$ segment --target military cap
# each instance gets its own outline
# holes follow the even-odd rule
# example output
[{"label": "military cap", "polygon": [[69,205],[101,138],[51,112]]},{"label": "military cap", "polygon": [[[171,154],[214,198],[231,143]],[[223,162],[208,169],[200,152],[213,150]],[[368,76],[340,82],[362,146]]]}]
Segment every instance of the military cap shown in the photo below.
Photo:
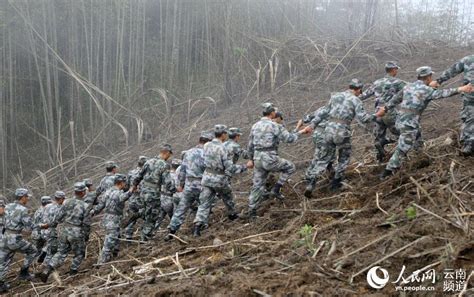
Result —
[{"label": "military cap", "polygon": [[4,199],[0,199],[0,207],[4,207],[3,208],[5,207],[5,200]]},{"label": "military cap", "polygon": [[181,165],[182,163],[183,162],[179,159],[175,158],[173,158],[171,162],[171,164],[172,166],[177,167]]},{"label": "military cap", "polygon": [[85,183],[83,182],[76,182],[74,185],[74,191],[77,192],[82,192],[86,190],[87,189]]},{"label": "military cap", "polygon": [[139,156],[138,163],[140,164],[144,164],[148,159],[148,157],[146,156]]},{"label": "military cap", "polygon": [[353,88],[357,88],[358,89],[363,87],[363,83],[358,79],[354,78],[355,79],[352,79],[349,85],[349,86]]},{"label": "military cap", "polygon": [[121,174],[116,174],[114,180],[115,183],[124,182],[128,179],[127,178],[125,175]]},{"label": "military cap", "polygon": [[265,113],[270,113],[274,111],[276,111],[276,109],[273,104],[273,103],[266,102],[268,103],[264,103],[261,105],[263,109],[264,114]]},{"label": "military cap", "polygon": [[242,133],[240,129],[241,128],[232,127],[228,129],[229,135],[230,136],[242,135]]},{"label": "military cap", "polygon": [[214,133],[228,133],[227,128],[227,126],[220,124],[216,124],[218,125],[215,125],[214,129]]},{"label": "military cap", "polygon": [[204,138],[208,140],[212,140],[214,137],[214,135],[208,131],[202,131],[200,137],[200,138]]},{"label": "military cap", "polygon": [[187,150],[183,150],[185,151],[181,151],[180,158],[181,156],[181,160],[183,160],[187,152]]},{"label": "military cap", "polygon": [[282,112],[278,111],[279,112],[276,112],[275,118],[281,118],[283,121],[283,117]]},{"label": "military cap", "polygon": [[107,161],[105,164],[106,169],[110,169],[117,168],[118,166],[116,162],[112,161]]},{"label": "military cap", "polygon": [[89,187],[93,185],[92,181],[89,179],[84,179],[83,182],[86,186],[87,187]]},{"label": "military cap", "polygon": [[43,196],[40,198],[41,204],[47,204],[52,202],[52,201],[50,196]]},{"label": "military cap", "polygon": [[392,69],[397,68],[395,69],[400,69],[400,68],[395,61],[388,61],[387,63],[386,61],[385,68],[386,69]]},{"label": "military cap", "polygon": [[434,73],[432,70],[432,68],[428,66],[423,66],[416,69],[416,74],[417,72],[418,77],[425,77],[430,75]]},{"label": "military cap", "polygon": [[31,195],[30,195],[28,190],[24,188],[17,188],[15,191],[15,195],[17,198],[21,198],[25,196],[31,197]]},{"label": "military cap", "polygon": [[160,150],[161,151],[167,151],[171,153],[173,153],[172,148],[170,144],[163,144]]},{"label": "military cap", "polygon": [[56,191],[54,195],[55,199],[64,199],[66,196],[66,194],[62,191]]}]

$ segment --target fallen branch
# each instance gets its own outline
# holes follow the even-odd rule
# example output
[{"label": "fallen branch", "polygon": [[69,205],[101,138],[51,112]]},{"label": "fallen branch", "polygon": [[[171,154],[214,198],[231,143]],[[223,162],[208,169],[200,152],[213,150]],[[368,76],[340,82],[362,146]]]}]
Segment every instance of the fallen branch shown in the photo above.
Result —
[{"label": "fallen branch", "polygon": [[459,226],[453,222],[444,218],[440,216],[435,213],[428,210],[415,203],[412,203],[414,206],[427,213],[451,225],[464,231],[465,232],[464,228],[463,228],[460,226]]}]

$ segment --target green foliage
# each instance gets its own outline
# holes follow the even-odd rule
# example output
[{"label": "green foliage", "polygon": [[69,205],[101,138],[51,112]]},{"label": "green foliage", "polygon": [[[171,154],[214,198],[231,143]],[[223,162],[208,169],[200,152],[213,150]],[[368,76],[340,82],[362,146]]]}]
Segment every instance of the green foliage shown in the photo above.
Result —
[{"label": "green foliage", "polygon": [[313,227],[310,225],[306,224],[300,228],[299,232],[298,232],[301,238],[296,242],[296,246],[304,246],[308,251],[309,252],[314,252],[316,248],[313,242],[312,243]]},{"label": "green foliage", "polygon": [[410,220],[415,219],[417,215],[417,212],[415,207],[413,206],[409,206],[406,210],[406,217]]}]

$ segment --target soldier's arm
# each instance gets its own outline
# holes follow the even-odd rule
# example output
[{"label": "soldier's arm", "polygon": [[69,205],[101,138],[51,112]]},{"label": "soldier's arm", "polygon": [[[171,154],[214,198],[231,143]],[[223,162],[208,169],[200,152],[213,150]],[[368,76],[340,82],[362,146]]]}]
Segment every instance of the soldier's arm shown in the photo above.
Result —
[{"label": "soldier's arm", "polygon": [[360,96],[359,94],[359,99],[363,101],[373,96],[374,96],[375,92],[375,85],[370,85]]},{"label": "soldier's arm", "polygon": [[92,211],[94,215],[95,215],[101,212],[105,207],[106,202],[107,198],[109,192],[105,192],[107,193],[99,197],[99,200],[97,204],[93,209]]},{"label": "soldier's arm", "polygon": [[428,98],[428,100],[438,100],[444,98],[450,97],[460,93],[460,92],[459,88],[447,88],[445,89],[433,90],[431,94]]},{"label": "soldier's arm", "polygon": [[292,133],[288,131],[285,127],[279,124],[276,124],[279,130],[279,136],[278,136],[281,141],[288,143],[295,143],[298,138],[299,133]]},{"label": "soldier's arm", "polygon": [[119,198],[121,202],[125,202],[126,201],[130,198],[133,193],[134,192],[128,191],[124,192],[120,192],[120,198]]},{"label": "soldier's arm", "polygon": [[26,230],[34,230],[36,227],[31,217],[28,213],[27,211],[24,211],[21,216],[21,220],[23,225]]},{"label": "soldier's arm", "polygon": [[173,193],[175,193],[177,190],[174,183],[169,170],[169,164],[168,166],[167,164],[162,173],[162,180],[168,192]]},{"label": "soldier's arm", "polygon": [[403,96],[403,89],[400,91],[392,97],[388,103],[387,103],[385,107],[389,110],[394,108],[402,102]]},{"label": "soldier's arm", "polygon": [[464,71],[464,64],[462,60],[460,60],[454,64],[442,73],[438,79],[435,80],[440,84],[448,80]]},{"label": "soldier's arm", "polygon": [[237,165],[233,163],[231,159],[229,159],[228,155],[225,149],[223,147],[222,149],[219,153],[221,157],[221,161],[224,167],[224,169],[225,175],[230,177],[236,174],[238,174],[246,171],[248,169],[243,165]]},{"label": "soldier's arm", "polygon": [[247,151],[248,153],[248,158],[251,160],[253,160],[254,152],[254,148],[253,137],[253,129],[252,129],[249,136]]},{"label": "soldier's arm", "polygon": [[328,105],[321,107],[314,113],[314,117],[311,121],[310,125],[309,126],[313,129],[314,129],[324,120],[329,116],[330,106]]},{"label": "soldier's arm", "polygon": [[354,100],[355,108],[355,114],[358,120],[363,123],[367,123],[376,119],[376,116],[371,114],[368,114],[365,110],[361,101],[356,97],[355,96],[356,100]]},{"label": "soldier's arm", "polygon": [[139,173],[137,175],[133,181],[133,185],[136,187],[138,187],[138,186],[143,179],[146,172],[147,172],[149,165],[148,160],[141,169]]},{"label": "soldier's arm", "polygon": [[59,207],[57,212],[55,216],[53,217],[52,221],[49,225],[54,228],[55,227],[64,220],[65,214],[65,206],[66,202],[61,206]]}]

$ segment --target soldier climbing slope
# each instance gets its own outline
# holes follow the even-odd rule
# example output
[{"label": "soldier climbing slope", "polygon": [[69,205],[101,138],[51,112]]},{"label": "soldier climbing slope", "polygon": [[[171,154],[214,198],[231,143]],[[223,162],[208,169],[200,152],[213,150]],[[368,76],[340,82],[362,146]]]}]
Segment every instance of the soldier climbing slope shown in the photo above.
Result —
[{"label": "soldier climbing slope", "polygon": [[48,264],[51,259],[57,251],[59,244],[58,237],[57,228],[51,226],[57,213],[58,213],[66,197],[65,193],[62,191],[55,191],[54,198],[55,202],[49,204],[45,207],[44,214],[44,223],[50,226],[47,230],[47,234],[46,238],[47,242],[46,256],[43,263]]},{"label": "soldier climbing slope", "polygon": [[[125,235],[126,239],[131,240],[135,231],[135,227],[139,219],[143,217],[143,202],[140,196],[140,184],[137,189],[139,190],[134,192],[130,198],[128,203],[127,216],[126,221],[124,225],[125,229]],[[133,186],[133,182],[140,172],[148,159],[146,156],[139,156],[137,167],[129,172],[127,178],[127,187],[129,188]]]},{"label": "soldier climbing slope", "polygon": [[34,241],[35,246],[37,250],[38,256],[37,263],[42,263],[46,256],[47,252],[47,239],[49,235],[49,230],[45,229],[43,230],[39,227],[43,224],[46,224],[45,219],[45,212],[46,206],[50,204],[52,201],[50,196],[42,196],[40,199],[41,207],[36,210],[33,217],[33,229],[31,237]]},{"label": "soldier climbing slope", "polygon": [[105,165],[106,170],[106,174],[102,179],[99,184],[96,191],[96,196],[98,197],[103,193],[114,185],[114,176],[118,171],[118,166],[116,162],[112,161],[107,161]]}]

